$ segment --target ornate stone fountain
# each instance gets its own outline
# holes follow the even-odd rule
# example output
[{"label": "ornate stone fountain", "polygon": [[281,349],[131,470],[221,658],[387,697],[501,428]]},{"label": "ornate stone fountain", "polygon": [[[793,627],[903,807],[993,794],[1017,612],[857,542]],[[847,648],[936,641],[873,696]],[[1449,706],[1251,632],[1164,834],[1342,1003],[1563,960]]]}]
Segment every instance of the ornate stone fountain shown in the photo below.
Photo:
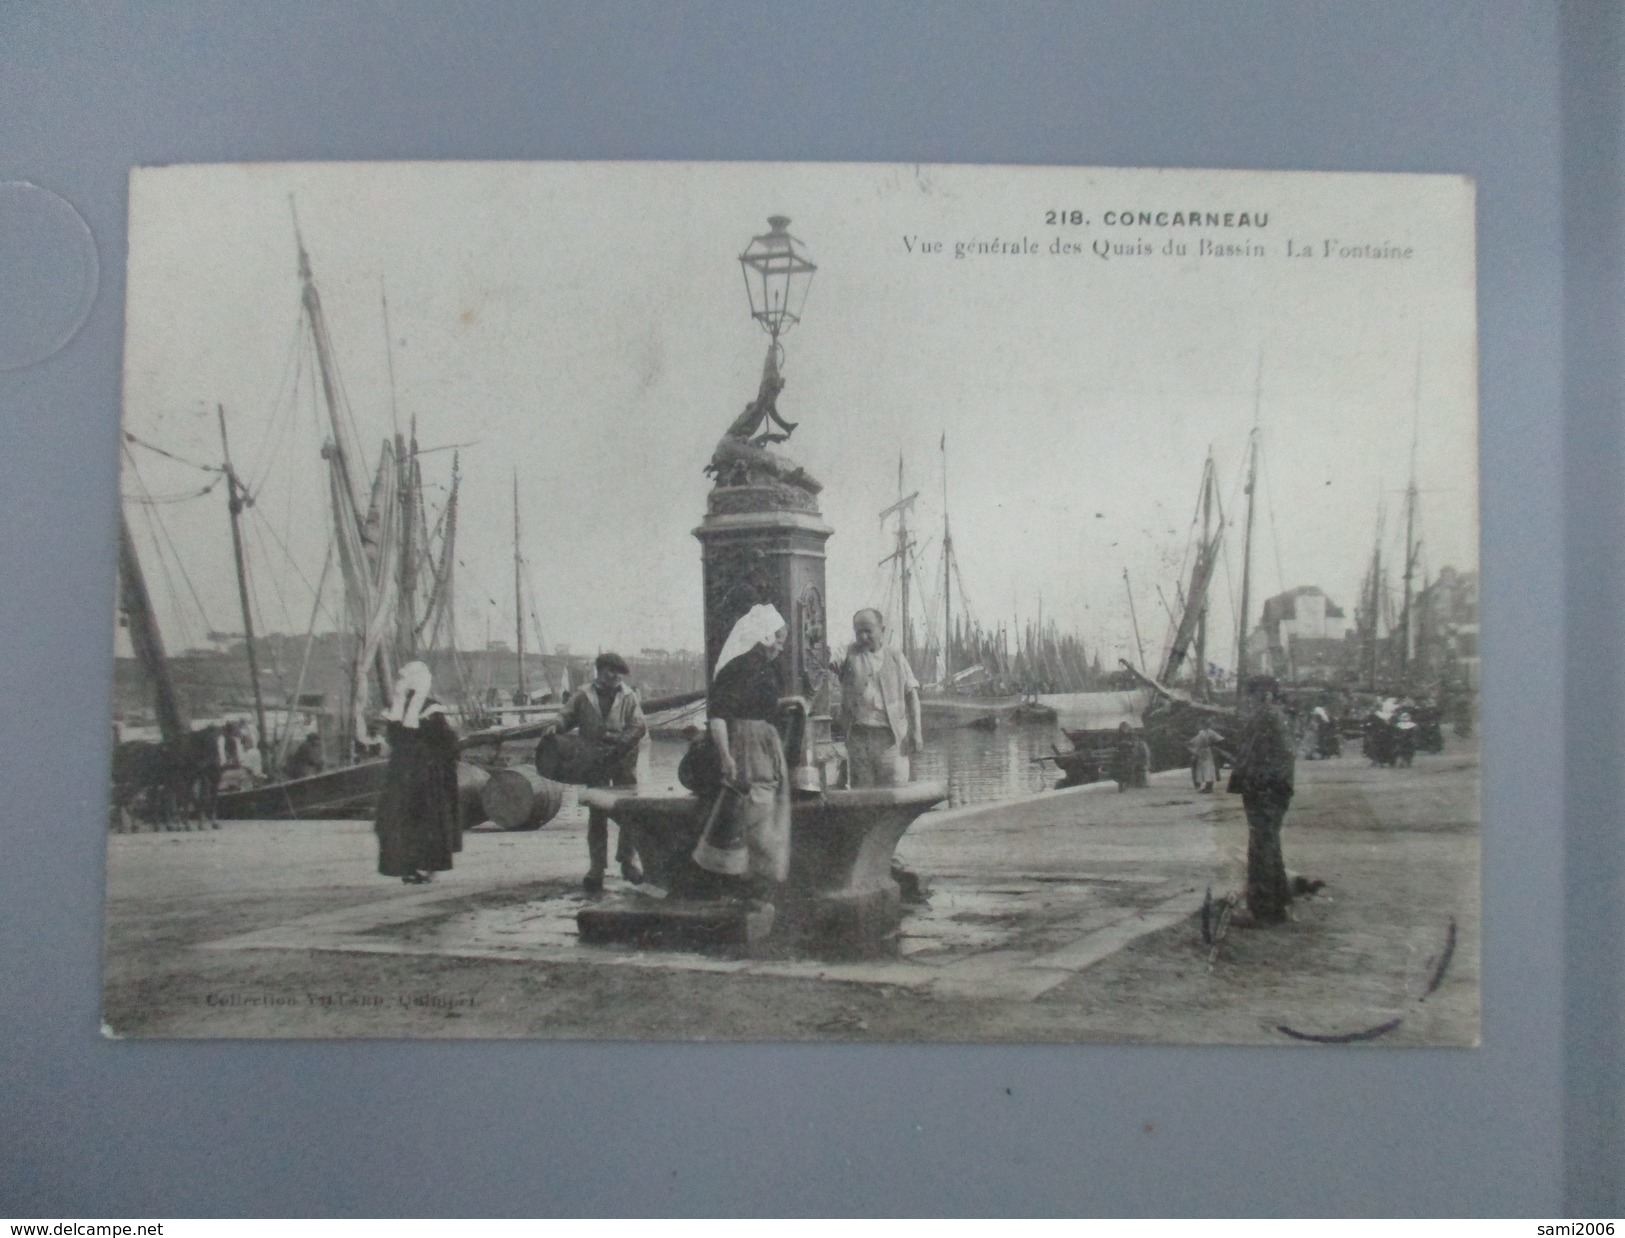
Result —
[{"label": "ornate stone fountain", "polygon": [[771,334],[758,394],[718,443],[706,471],[716,479],[696,535],[702,546],[706,681],[735,622],[758,603],[772,603],[790,626],[787,651],[779,660],[788,756],[794,779],[790,875],[776,906],[753,904],[731,897],[682,897],[670,891],[696,888],[691,857],[711,803],[692,795],[643,796],[609,788],[583,791],[582,802],[605,810],[632,837],[653,892],[623,896],[584,908],[577,916],[582,940],[663,947],[780,945],[812,951],[873,948],[895,930],[901,915],[901,893],[890,873],[895,846],[916,817],[946,797],[942,783],[922,782],[895,788],[850,790],[837,787],[841,755],[831,740],[824,546],[833,531],[820,517],[820,484],[776,446],[797,428],[778,413],[780,334],[796,320],[814,267],[787,231],[789,220],[777,215],[742,256],[754,315]]}]

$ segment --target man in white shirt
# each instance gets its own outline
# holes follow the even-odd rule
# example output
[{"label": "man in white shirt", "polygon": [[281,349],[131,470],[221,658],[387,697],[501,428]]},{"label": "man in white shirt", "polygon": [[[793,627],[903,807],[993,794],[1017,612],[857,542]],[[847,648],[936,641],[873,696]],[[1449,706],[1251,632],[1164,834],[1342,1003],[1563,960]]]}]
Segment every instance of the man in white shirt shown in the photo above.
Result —
[{"label": "man in white shirt", "polygon": [[853,621],[855,639],[842,662],[831,666],[840,676],[850,784],[853,788],[897,786],[909,782],[909,757],[918,750],[922,733],[919,685],[911,668],[899,649],[884,644],[885,626],[880,612],[868,607],[857,612]]},{"label": "man in white shirt", "polygon": [[242,768],[248,775],[254,784],[265,781],[262,752],[254,736],[251,734],[244,737],[239,759]]}]

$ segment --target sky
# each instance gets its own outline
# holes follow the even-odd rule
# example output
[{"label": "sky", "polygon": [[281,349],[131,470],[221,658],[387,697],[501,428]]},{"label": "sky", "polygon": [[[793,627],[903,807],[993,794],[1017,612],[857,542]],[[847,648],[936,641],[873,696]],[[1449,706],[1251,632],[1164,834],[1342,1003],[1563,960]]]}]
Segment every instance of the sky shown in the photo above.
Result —
[{"label": "sky", "polygon": [[[242,627],[223,489],[195,498],[222,457],[217,408],[226,410],[233,462],[255,497],[246,540],[259,630],[297,633],[337,622],[336,572],[314,607],[332,525],[321,450],[328,416],[312,382],[298,276],[295,213],[325,308],[337,365],[370,470],[382,440],[415,420],[422,449],[462,444],[457,623],[465,647],[513,638],[513,483],[518,472],[521,544],[545,644],[583,651],[701,647],[699,524],[713,445],[755,392],[768,337],[750,317],[737,256],[780,213],[818,266],[800,323],[784,335],[782,414],[800,427],[783,449],[824,484],[830,620],[883,599],[891,534],[878,513],[898,497],[898,464],[916,501],[920,561],[937,578],[945,497],[968,608],[984,626],[1052,618],[1103,658],[1135,657],[1134,619],[1150,659],[1166,640],[1206,455],[1212,452],[1230,532],[1213,596],[1210,650],[1234,643],[1248,432],[1260,430],[1251,617],[1280,589],[1317,584],[1351,615],[1385,507],[1385,558],[1397,563],[1414,448],[1422,565],[1477,569],[1476,358],[1472,185],[1461,177],[898,165],[607,163],[180,165],[132,173],[124,401],[124,497],[169,648]],[[443,500],[452,452],[422,457],[431,504]]]}]

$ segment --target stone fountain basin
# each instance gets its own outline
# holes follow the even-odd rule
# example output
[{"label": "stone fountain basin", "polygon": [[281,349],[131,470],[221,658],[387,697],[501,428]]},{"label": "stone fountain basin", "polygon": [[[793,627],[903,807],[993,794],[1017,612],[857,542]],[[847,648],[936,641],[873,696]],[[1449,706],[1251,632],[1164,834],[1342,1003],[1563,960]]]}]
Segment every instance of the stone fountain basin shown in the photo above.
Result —
[{"label": "stone fountain basin", "polygon": [[[890,872],[896,844],[919,815],[948,798],[944,782],[924,780],[893,788],[830,791],[793,802],[790,873],[771,933],[776,939],[861,947],[879,941],[895,929],[901,918],[901,894]],[[585,789],[580,796],[582,804],[605,811],[623,830],[630,830],[648,882],[668,890],[690,866],[709,803],[693,795],[642,795],[618,789]],[[601,916],[583,912],[582,935],[597,940],[640,940],[626,906],[611,906]],[[663,899],[666,918],[681,914],[678,899]],[[740,945],[749,936],[741,926]]]}]

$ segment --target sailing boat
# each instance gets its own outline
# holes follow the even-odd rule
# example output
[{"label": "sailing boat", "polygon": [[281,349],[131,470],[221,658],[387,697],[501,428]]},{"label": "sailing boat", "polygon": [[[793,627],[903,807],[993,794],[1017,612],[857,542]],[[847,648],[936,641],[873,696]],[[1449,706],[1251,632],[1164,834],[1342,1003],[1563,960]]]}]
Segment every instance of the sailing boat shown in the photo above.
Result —
[{"label": "sailing boat", "polygon": [[[941,630],[932,641],[928,633],[926,649],[913,649],[916,673],[922,682],[921,696],[922,724],[930,731],[969,726],[992,727],[1027,712],[1036,720],[1055,721],[1054,711],[1006,690],[994,668],[989,666],[982,653],[980,634],[965,605],[965,592],[955,553],[949,513],[946,462],[946,434],[941,440],[943,496],[943,540],[941,556]],[[896,562],[903,605],[902,623],[905,654],[910,653],[908,602],[912,547],[906,521],[917,493],[902,497],[902,464],[899,460],[899,501],[882,513],[882,519],[895,513],[898,520],[897,550],[883,562]],[[960,607],[968,612],[956,628],[954,608],[954,582],[959,582]]]},{"label": "sailing boat", "polygon": [[[370,732],[369,712],[387,699],[397,665],[423,657],[436,645],[448,649],[455,680],[462,682],[456,651],[453,596],[459,467],[454,454],[449,496],[431,531],[424,497],[415,422],[409,438],[398,433],[383,443],[365,504],[354,480],[360,451],[353,445],[327,323],[309,258],[296,224],[302,317],[314,348],[331,437],[324,445],[337,558],[342,576],[346,619],[356,645],[349,669],[346,710],[317,731],[327,749],[336,740],[338,762],[330,767],[219,795],[218,815],[229,818],[348,817],[373,811],[387,764]],[[243,501],[228,459],[225,472],[231,485],[233,524],[250,667],[255,667],[253,630],[236,523]],[[275,771],[290,771],[288,753],[303,686],[303,668],[288,710]],[[256,674],[255,687],[262,743],[267,734]],[[422,585],[428,592],[420,615],[416,602]]]},{"label": "sailing boat", "polygon": [[1404,495],[1404,535],[1398,615],[1393,613],[1394,600],[1383,555],[1386,515],[1383,503],[1379,501],[1373,552],[1362,583],[1360,601],[1356,609],[1356,627],[1360,642],[1356,680],[1364,692],[1387,698],[1421,694],[1427,687],[1428,671],[1423,653],[1429,643],[1423,630],[1427,615],[1424,599],[1429,592],[1424,569],[1422,589],[1416,589],[1415,578],[1421,567],[1422,542],[1417,535],[1420,512],[1417,479],[1417,454],[1420,414],[1421,361],[1418,356],[1409,475]]},{"label": "sailing boat", "polygon": [[[153,689],[157,719],[164,749],[183,762],[188,771],[201,756],[197,744],[213,742],[213,727],[193,732],[181,706],[128,521],[121,511],[119,530],[120,606],[135,655]],[[281,778],[249,789],[220,791],[214,802],[215,816],[231,819],[276,819],[294,817],[346,817],[368,813],[375,806],[385,762],[377,759],[317,772],[298,778]],[[242,506],[238,479],[228,466],[224,475],[231,489],[240,594],[244,598],[250,674],[253,680],[258,735],[263,745],[269,738],[254,649],[251,611],[246,604],[245,578],[235,523]],[[290,707],[289,725],[295,711]]]},{"label": "sailing boat", "polygon": [[1360,604],[1356,607],[1356,625],[1360,640],[1360,664],[1357,678],[1366,692],[1377,693],[1381,660],[1381,631],[1384,601],[1387,593],[1382,557],[1382,544],[1384,535],[1385,511],[1379,502],[1375,539],[1371,561],[1362,584]]},{"label": "sailing boat", "polygon": [[[1207,656],[1208,597],[1222,545],[1224,523],[1222,510],[1214,521],[1217,492],[1216,470],[1211,452],[1204,463],[1197,501],[1199,530],[1188,583],[1169,643],[1154,678],[1124,659],[1120,665],[1141,686],[1133,692],[1090,693],[1074,707],[1090,711],[1090,726],[1065,730],[1074,751],[1055,753],[1055,759],[1071,784],[1106,777],[1116,750],[1118,727],[1123,721],[1144,729],[1153,771],[1183,766],[1190,761],[1188,742],[1204,724],[1212,724],[1222,733],[1229,729],[1234,711],[1219,703],[1210,678]],[[1257,430],[1249,438],[1247,541],[1249,563],[1243,571],[1243,616],[1249,603],[1252,503],[1257,471]],[[1245,623],[1238,644],[1238,666],[1245,663]],[[1190,674],[1182,683],[1180,678],[1188,664]]]}]

